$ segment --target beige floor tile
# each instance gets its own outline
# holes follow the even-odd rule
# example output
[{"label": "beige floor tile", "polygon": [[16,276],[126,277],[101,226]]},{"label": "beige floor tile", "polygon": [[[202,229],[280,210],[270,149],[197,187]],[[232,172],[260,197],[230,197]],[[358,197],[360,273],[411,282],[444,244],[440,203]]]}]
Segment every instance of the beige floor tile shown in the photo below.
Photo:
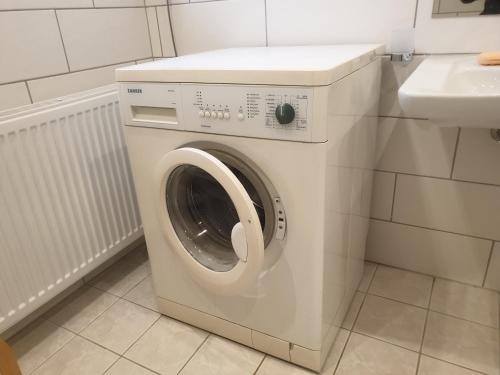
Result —
[{"label": "beige floor tile", "polygon": [[108,371],[106,371],[105,375],[154,375],[154,373],[128,360],[122,358],[114,364]]},{"label": "beige floor tile", "polygon": [[157,304],[152,282],[152,277],[148,276],[135,287],[126,294],[123,298],[130,301],[155,311],[160,312]]},{"label": "beige floor tile", "polygon": [[337,366],[346,344],[349,337],[350,332],[344,329],[340,329],[338,333],[335,341],[323,367],[321,374],[326,375],[333,375]]},{"label": "beige floor tile", "polygon": [[499,323],[499,314],[498,293],[493,291],[441,279],[436,279],[433,290],[430,308],[432,310],[479,323],[493,327],[498,329]]},{"label": "beige floor tile", "polygon": [[371,338],[352,332],[339,365],[336,375],[399,375],[414,375],[416,371],[418,358],[418,354],[408,350]]},{"label": "beige floor tile", "polygon": [[375,273],[377,266],[376,264],[369,262],[365,262],[363,276],[361,281],[358,287],[358,290],[362,292],[367,292],[367,291]]},{"label": "beige floor tile", "polygon": [[295,365],[278,359],[267,355],[256,374],[257,375],[312,375],[316,373],[305,369]]},{"label": "beige floor tile", "polygon": [[151,272],[149,262],[145,248],[141,247],[127,255],[122,259],[105,270],[94,278],[88,281],[88,283],[102,290],[115,295],[121,297],[128,292],[148,276]]},{"label": "beige floor tile", "polygon": [[122,353],[134,343],[158,318],[159,314],[124,300],[119,300],[101,315],[80,334],[85,337],[117,353]]},{"label": "beige floor tile", "polygon": [[29,374],[74,337],[74,334],[45,320],[37,320],[25,328],[19,333],[8,341],[17,356],[20,367],[24,375]]},{"label": "beige floor tile", "polygon": [[98,375],[102,374],[118,359],[117,355],[76,335],[72,340],[34,372],[33,375]]},{"label": "beige floor tile", "polygon": [[73,293],[52,309],[45,315],[46,319],[58,325],[77,333],[81,331],[85,328],[103,312],[117,300],[117,297],[92,287],[84,286]]},{"label": "beige floor tile", "polygon": [[402,303],[371,295],[367,295],[364,303],[354,327],[354,331],[392,343],[414,351],[419,351],[423,335],[427,310]]},{"label": "beige floor tile", "polygon": [[226,339],[217,336],[211,335],[200,348],[180,373],[182,375],[195,375],[199,374],[212,375],[253,374],[263,359],[264,354]]},{"label": "beige floor tile", "polygon": [[365,297],[365,294],[360,292],[356,292],[350,307],[346,315],[342,324],[342,328],[349,330],[351,330],[354,324],[357,317],[362,304]]},{"label": "beige floor tile", "polygon": [[418,375],[479,375],[480,373],[466,369],[432,358],[422,355],[420,361]]},{"label": "beige floor tile", "polygon": [[126,357],[152,370],[164,375],[169,374],[177,374],[179,370],[183,367],[204,341],[208,335],[206,332],[163,316],[125,353]]},{"label": "beige floor tile", "polygon": [[430,312],[429,314],[422,352],[430,356],[465,367],[493,375],[497,375],[499,366],[499,334],[498,330],[438,313]]},{"label": "beige floor tile", "polygon": [[383,266],[378,266],[369,290],[369,293],[422,307],[428,307],[430,299],[432,287],[432,277],[416,273]]}]

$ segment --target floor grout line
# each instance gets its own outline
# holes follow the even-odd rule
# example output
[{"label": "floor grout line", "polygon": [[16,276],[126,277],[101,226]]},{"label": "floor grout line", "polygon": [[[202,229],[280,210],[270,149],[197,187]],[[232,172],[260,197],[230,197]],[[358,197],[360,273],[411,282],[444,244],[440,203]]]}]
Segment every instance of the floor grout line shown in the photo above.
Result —
[{"label": "floor grout line", "polygon": [[180,374],[183,370],[193,358],[200,349],[205,343],[212,334],[210,332],[204,331],[208,333],[204,340],[202,342],[197,348],[194,352],[189,358],[186,362],[177,373],[178,374]]},{"label": "floor grout line", "polygon": [[265,352],[263,356],[263,357],[259,364],[253,373],[253,375],[256,375],[261,367],[265,360],[268,355]]},{"label": "floor grout line", "polygon": [[[338,369],[341,361],[344,356],[346,348],[351,338],[353,332],[357,334],[397,347],[413,352],[418,353],[418,358],[416,370],[418,374],[422,354],[423,355],[466,369],[477,372],[477,370],[471,369],[458,364],[454,363],[422,353],[430,312],[433,312],[460,320],[476,324],[493,329],[494,327],[484,325],[480,323],[454,316],[438,311],[432,310],[430,305],[436,282],[439,277],[432,277],[432,283],[429,300],[427,307],[422,307],[405,302],[371,293],[370,290],[379,268],[379,263],[372,262],[375,267],[368,282],[367,291],[363,292],[359,290],[355,291],[364,294],[363,299],[357,312],[351,328],[347,330],[349,333],[344,346],[335,367],[334,374]],[[136,283],[121,296],[114,295],[91,284],[84,284],[64,299],[57,305],[62,304],[67,298],[76,293],[83,287],[93,288],[109,295],[116,297],[115,301],[100,313],[88,324],[79,332],[72,331],[42,316],[40,319],[45,320],[72,333],[74,336],[32,371],[36,371],[78,336],[79,337],[96,345],[118,356],[117,360],[112,363],[104,372],[105,373],[117,363],[121,357],[141,367],[158,374],[157,372],[124,356],[151,328],[155,324],[164,316],[159,312],[135,302],[127,300],[125,296],[147,278],[150,276],[149,272],[146,276]],[[421,338],[419,351],[412,350],[377,337],[373,337],[367,334],[355,331],[354,328],[366,301],[367,295],[371,295],[397,302],[414,307],[426,310],[426,315],[424,327]],[[81,334],[85,330],[103,314],[120,300],[126,301],[155,313],[160,314],[144,331],[135,341],[124,350],[122,354],[116,352]],[[199,351],[201,348],[213,334],[207,332],[207,336],[189,358],[179,371],[180,374]],[[264,353],[263,357],[254,374],[258,372],[268,354]],[[103,271],[108,270],[126,258],[124,257]],[[94,277],[99,277],[100,273]],[[341,330],[346,328],[339,327]]]}]

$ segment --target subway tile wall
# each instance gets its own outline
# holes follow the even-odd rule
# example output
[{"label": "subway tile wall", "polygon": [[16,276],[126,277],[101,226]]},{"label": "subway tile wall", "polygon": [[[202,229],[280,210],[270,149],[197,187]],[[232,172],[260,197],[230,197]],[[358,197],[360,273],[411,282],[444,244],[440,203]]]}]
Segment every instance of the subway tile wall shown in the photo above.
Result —
[{"label": "subway tile wall", "polygon": [[117,67],[157,58],[175,56],[166,0],[2,0],[0,4],[0,110],[19,106],[109,84],[114,82],[114,71]]}]

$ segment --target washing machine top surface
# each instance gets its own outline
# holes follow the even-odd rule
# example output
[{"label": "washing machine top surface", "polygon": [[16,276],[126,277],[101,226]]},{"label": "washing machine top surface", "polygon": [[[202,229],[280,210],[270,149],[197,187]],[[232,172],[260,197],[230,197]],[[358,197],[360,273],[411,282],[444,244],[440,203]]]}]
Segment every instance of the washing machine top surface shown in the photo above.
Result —
[{"label": "washing machine top surface", "polygon": [[157,82],[180,83],[210,83],[315,86],[329,85],[367,64],[384,51],[383,45],[375,44],[357,44],[353,45],[302,46],[237,48],[218,50],[172,58],[121,68],[116,71],[116,79],[120,82]]}]

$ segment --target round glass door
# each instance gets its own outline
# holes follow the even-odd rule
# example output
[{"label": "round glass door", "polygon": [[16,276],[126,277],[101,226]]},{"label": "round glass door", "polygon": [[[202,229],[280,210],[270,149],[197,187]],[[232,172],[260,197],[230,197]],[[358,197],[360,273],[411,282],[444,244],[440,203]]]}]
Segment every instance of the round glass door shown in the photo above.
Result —
[{"label": "round glass door", "polygon": [[[242,220],[229,194],[219,181],[204,169],[194,165],[185,164],[175,168],[167,179],[166,186],[166,201],[169,218],[177,236],[186,251],[200,264],[212,271],[219,272],[227,272],[234,268],[240,260],[241,255],[235,248],[235,231]],[[205,150],[222,162],[239,181],[247,193],[258,216],[260,227],[263,233],[265,245],[270,242],[274,229],[274,213],[272,201],[267,190],[257,174],[243,162],[233,156],[217,150]]]}]

